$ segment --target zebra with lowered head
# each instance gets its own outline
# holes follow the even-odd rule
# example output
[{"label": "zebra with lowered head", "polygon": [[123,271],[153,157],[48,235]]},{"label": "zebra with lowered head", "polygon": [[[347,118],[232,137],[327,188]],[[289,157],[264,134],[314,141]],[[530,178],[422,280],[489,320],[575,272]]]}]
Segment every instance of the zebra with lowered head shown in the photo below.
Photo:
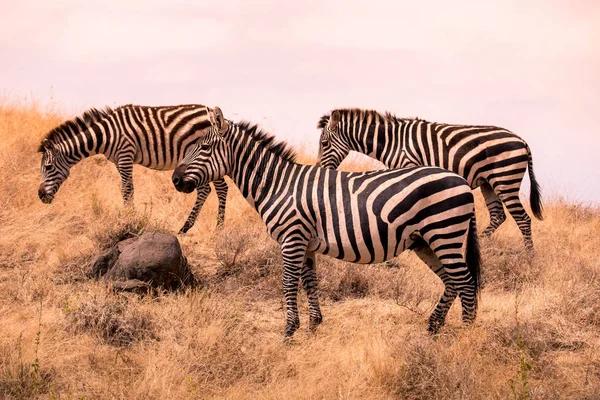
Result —
[{"label": "zebra with lowered head", "polygon": [[[107,108],[103,110],[91,109],[87,111],[80,117],[67,121],[49,132],[42,141],[38,151],[43,153],[41,165],[41,181],[38,191],[39,198],[45,203],[51,203],[60,186],[69,176],[70,168],[81,160],[96,154],[102,154],[115,164],[121,177],[121,192],[125,203],[132,201],[134,190],[132,176],[133,164],[139,164],[151,169],[162,170],[171,170],[180,162],[187,151],[194,143],[211,125],[208,107],[201,105],[188,105],[157,107],[126,105],[113,109]],[[186,233],[194,224],[198,214],[211,190],[209,184],[198,187],[196,202],[180,233]],[[219,201],[217,227],[223,224],[228,186],[223,179],[213,182]]]},{"label": "zebra with lowered head", "polygon": [[284,267],[283,286],[287,306],[285,336],[290,338],[299,326],[297,294],[300,279],[308,298],[310,319],[309,328],[314,329],[322,320],[317,293],[315,253],[322,254],[356,263],[375,263],[385,261],[411,248],[445,283],[445,291],[429,320],[429,331],[434,333],[439,330],[454,299],[460,295],[464,321],[470,324],[476,317],[480,262],[476,231],[473,193],[463,178],[449,171],[431,167],[418,167],[358,173],[349,173],[296,163],[293,151],[254,125],[244,122],[237,124],[224,119],[220,109],[215,107],[214,127],[196,143],[173,173],[173,182],[178,190],[188,192],[228,175],[238,187],[242,194],[261,216],[271,237],[280,244]]},{"label": "zebra with lowered head", "polygon": [[516,222],[524,238],[525,249],[532,251],[531,220],[519,198],[520,185],[528,168],[531,183],[530,202],[534,216],[541,220],[543,208],[539,186],[534,175],[531,151],[525,141],[510,131],[495,126],[457,125],[430,122],[416,118],[398,118],[388,113],[382,114],[372,110],[354,109],[336,109],[321,118],[317,127],[322,130],[319,149],[319,163],[326,168],[337,168],[351,150],[360,152],[380,161],[389,168],[401,168],[415,166],[436,166],[452,171],[463,177],[473,189],[480,187],[490,215],[490,222],[483,235],[490,236],[506,219],[503,203]]}]

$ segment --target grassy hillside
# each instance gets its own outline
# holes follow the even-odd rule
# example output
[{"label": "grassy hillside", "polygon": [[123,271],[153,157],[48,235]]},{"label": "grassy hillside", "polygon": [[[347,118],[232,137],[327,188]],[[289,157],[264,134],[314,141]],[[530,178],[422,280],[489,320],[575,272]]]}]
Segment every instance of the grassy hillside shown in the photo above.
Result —
[{"label": "grassy hillside", "polygon": [[[193,205],[194,196],[175,192],[170,182],[170,174],[134,168],[135,211],[123,208],[116,169],[100,155],[77,165],[51,205],[43,205],[37,198],[40,156],[35,152],[42,136],[65,117],[30,106],[5,104],[0,106],[0,363],[0,398],[129,398],[133,399],[202,398],[328,398],[411,399],[600,398],[600,211],[559,201],[546,201],[546,221],[533,221],[536,256],[530,263],[524,254],[521,235],[510,217],[492,239],[482,241],[484,285],[478,319],[472,328],[461,327],[459,306],[452,307],[447,324],[438,338],[426,334],[427,318],[442,292],[441,281],[412,254],[399,256],[400,268],[354,265],[320,257],[317,261],[324,322],[313,335],[304,332],[308,319],[305,297],[300,297],[302,327],[291,344],[279,344],[284,325],[281,261],[277,245],[265,234],[262,222],[234,188],[230,189],[225,231],[213,237],[216,214],[216,196],[210,197],[194,229],[179,239],[201,286],[180,293],[141,298],[134,295],[115,294],[102,283],[88,279],[89,261],[118,238],[150,229],[176,233]],[[488,223],[483,204],[478,193],[478,223],[481,231]],[[345,168],[367,168],[350,162]]]}]

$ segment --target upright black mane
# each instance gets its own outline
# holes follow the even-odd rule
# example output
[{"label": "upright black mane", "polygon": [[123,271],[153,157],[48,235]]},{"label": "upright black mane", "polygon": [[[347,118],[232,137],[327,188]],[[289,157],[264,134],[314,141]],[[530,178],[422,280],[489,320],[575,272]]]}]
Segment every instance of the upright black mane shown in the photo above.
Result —
[{"label": "upright black mane", "polygon": [[264,131],[256,124],[245,121],[237,123],[238,127],[246,133],[253,139],[258,142],[269,151],[286,160],[292,162],[296,162],[297,155],[294,149],[289,146],[286,142],[276,140],[274,136]]},{"label": "upright black mane", "polygon": [[[360,120],[367,118],[369,116],[381,119],[383,121],[392,122],[417,121],[422,120],[416,117],[414,118],[403,118],[397,117],[391,113],[387,111],[383,114],[375,110],[368,109],[352,108],[346,108],[342,109],[336,109],[343,117],[348,115],[353,118],[357,115]],[[319,121],[317,127],[319,129],[323,129],[327,124],[330,118],[331,113],[322,116]]]},{"label": "upright black mane", "polygon": [[[47,139],[52,143],[56,143],[65,137],[69,137],[76,133],[86,129],[93,125],[96,122],[111,115],[113,111],[109,106],[104,109],[100,109],[92,108],[84,112],[82,115],[69,120],[54,128],[49,132],[45,136],[42,140],[42,142]],[[44,147],[41,143],[37,152],[44,152]]]}]

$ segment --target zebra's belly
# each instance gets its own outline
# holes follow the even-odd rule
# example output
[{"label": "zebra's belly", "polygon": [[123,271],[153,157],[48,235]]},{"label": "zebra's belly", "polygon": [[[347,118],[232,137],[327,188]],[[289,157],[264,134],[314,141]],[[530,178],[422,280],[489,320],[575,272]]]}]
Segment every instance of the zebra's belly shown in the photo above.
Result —
[{"label": "zebra's belly", "polygon": [[378,237],[371,237],[367,240],[360,238],[356,238],[352,239],[346,238],[339,241],[335,240],[328,241],[323,238],[315,238],[309,243],[308,250],[345,261],[362,264],[381,263],[389,260],[401,253],[413,243],[412,238],[403,236],[398,240],[395,239],[396,232],[388,231],[388,240],[384,246]]},{"label": "zebra's belly", "polygon": [[179,163],[179,161],[175,160],[174,162],[170,162],[168,163],[164,161],[159,161],[158,163],[154,160],[142,160],[140,157],[139,162],[136,158],[136,164],[138,164],[150,169],[162,171],[173,170],[176,168]]}]

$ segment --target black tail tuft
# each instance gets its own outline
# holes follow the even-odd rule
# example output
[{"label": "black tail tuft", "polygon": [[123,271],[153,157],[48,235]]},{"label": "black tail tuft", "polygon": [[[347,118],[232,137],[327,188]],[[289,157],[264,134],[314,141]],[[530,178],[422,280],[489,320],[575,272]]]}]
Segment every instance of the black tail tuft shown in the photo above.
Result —
[{"label": "black tail tuft", "polygon": [[466,259],[467,267],[475,282],[475,293],[477,297],[479,293],[481,280],[480,275],[481,258],[477,232],[475,214],[472,215],[470,222],[470,226],[467,240]]},{"label": "black tail tuft", "polygon": [[533,164],[531,152],[527,145],[528,157],[528,167],[530,180],[531,184],[530,195],[530,204],[534,215],[538,220],[543,220],[543,214],[542,216],[543,207],[541,195],[541,190],[539,185],[535,177],[533,169]]}]

